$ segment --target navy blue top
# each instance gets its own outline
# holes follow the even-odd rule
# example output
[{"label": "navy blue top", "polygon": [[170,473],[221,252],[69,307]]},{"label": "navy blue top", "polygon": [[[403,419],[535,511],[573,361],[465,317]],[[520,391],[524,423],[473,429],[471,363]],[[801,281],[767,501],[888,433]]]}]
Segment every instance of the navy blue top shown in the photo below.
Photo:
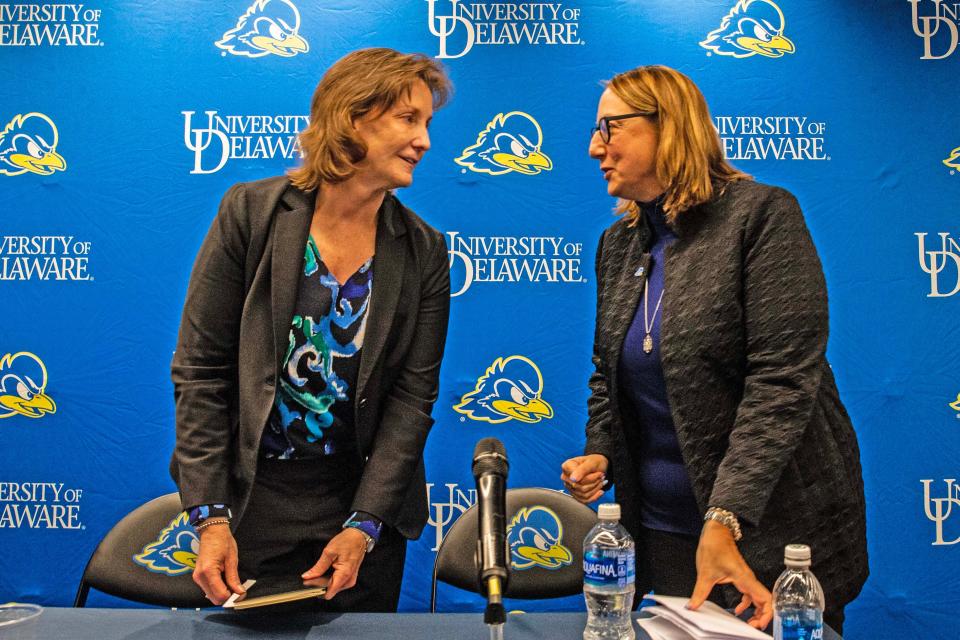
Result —
[{"label": "navy blue top", "polygon": [[285,459],[318,457],[355,451],[353,400],[373,279],[372,257],[341,285],[326,267],[311,237],[305,251],[304,266],[289,334],[288,348],[282,364],[273,408],[261,441],[260,453],[264,457]]},{"label": "navy blue top", "polygon": [[[647,277],[647,291],[641,295],[637,309],[623,344],[619,364],[621,393],[631,404],[638,422],[626,425],[638,475],[641,522],[645,528],[671,532],[697,535],[701,530],[702,522],[682,456],[670,410],[660,356],[660,330],[663,306],[657,307],[664,289],[664,251],[677,238],[667,224],[660,200],[648,203],[638,203],[651,231],[650,262]],[[643,344],[645,336],[645,306],[653,347],[650,353],[644,353]]]}]

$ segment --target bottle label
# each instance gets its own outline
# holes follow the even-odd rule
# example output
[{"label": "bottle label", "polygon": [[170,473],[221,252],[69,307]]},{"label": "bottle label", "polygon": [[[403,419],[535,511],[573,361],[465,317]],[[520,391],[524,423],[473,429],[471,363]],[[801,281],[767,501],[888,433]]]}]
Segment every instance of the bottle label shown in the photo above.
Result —
[{"label": "bottle label", "polygon": [[823,640],[822,618],[819,611],[807,610],[808,611],[779,613],[775,614],[774,633],[775,640]]},{"label": "bottle label", "polygon": [[635,559],[634,554],[615,549],[596,549],[585,552],[583,563],[585,584],[600,587],[611,586],[626,587],[634,584],[635,578]]}]

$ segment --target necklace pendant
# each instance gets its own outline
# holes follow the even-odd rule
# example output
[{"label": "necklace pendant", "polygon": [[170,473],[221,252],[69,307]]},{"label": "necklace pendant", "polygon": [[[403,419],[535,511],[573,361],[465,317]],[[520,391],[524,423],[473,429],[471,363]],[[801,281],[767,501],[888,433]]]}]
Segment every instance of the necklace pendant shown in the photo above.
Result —
[{"label": "necklace pendant", "polygon": [[649,354],[653,351],[654,343],[651,334],[647,333],[643,339],[642,346],[644,353]]}]

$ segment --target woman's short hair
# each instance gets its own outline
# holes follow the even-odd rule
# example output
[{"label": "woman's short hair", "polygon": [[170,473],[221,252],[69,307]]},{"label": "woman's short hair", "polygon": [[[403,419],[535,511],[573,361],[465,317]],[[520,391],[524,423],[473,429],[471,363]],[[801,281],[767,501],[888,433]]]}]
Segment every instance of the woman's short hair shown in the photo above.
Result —
[{"label": "woman's short hair", "polygon": [[[660,65],[640,66],[619,74],[607,83],[607,88],[636,111],[656,113],[649,119],[658,127],[659,141],[656,157],[656,172],[658,180],[666,187],[663,206],[668,219],[674,219],[680,213],[709,200],[729,182],[751,178],[726,161],[718,133],[712,123],[705,99],[691,79],[676,70]],[[633,225],[639,214],[638,206],[632,201],[621,201],[617,208]]]},{"label": "woman's short hair", "polygon": [[432,92],[434,109],[444,106],[452,91],[452,86],[443,69],[437,62],[422,54],[406,54],[387,48],[366,48],[349,53],[334,63],[322,77],[313,95],[310,112],[310,124],[300,134],[300,144],[304,154],[303,165],[289,172],[290,179],[295,186],[308,191],[317,189],[324,183],[336,183],[347,179],[355,173],[357,164],[366,156],[367,148],[354,130],[353,121],[370,113],[382,113],[394,105],[401,96],[409,93],[416,81],[422,80]]}]

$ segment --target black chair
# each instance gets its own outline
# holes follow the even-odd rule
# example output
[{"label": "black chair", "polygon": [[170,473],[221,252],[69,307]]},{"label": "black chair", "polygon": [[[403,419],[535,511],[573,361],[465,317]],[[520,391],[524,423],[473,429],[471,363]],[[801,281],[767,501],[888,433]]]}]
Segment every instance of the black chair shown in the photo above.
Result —
[{"label": "black chair", "polygon": [[142,603],[171,607],[192,608],[211,606],[191,577],[199,543],[197,536],[182,510],[178,493],[170,493],[150,501],[128,514],[109,531],[94,551],[83,573],[74,603],[75,607],[84,607],[90,588],[118,597]]},{"label": "black chair", "polygon": [[[583,584],[582,551],[583,540],[597,521],[596,513],[566,493],[544,488],[519,488],[506,491],[507,538],[510,553],[511,575],[504,595],[509,598],[530,599],[562,597],[581,593]],[[459,517],[446,534],[437,553],[433,574],[430,610],[436,612],[437,581],[479,594],[479,588],[475,556],[478,532],[478,507],[474,505]]]}]

